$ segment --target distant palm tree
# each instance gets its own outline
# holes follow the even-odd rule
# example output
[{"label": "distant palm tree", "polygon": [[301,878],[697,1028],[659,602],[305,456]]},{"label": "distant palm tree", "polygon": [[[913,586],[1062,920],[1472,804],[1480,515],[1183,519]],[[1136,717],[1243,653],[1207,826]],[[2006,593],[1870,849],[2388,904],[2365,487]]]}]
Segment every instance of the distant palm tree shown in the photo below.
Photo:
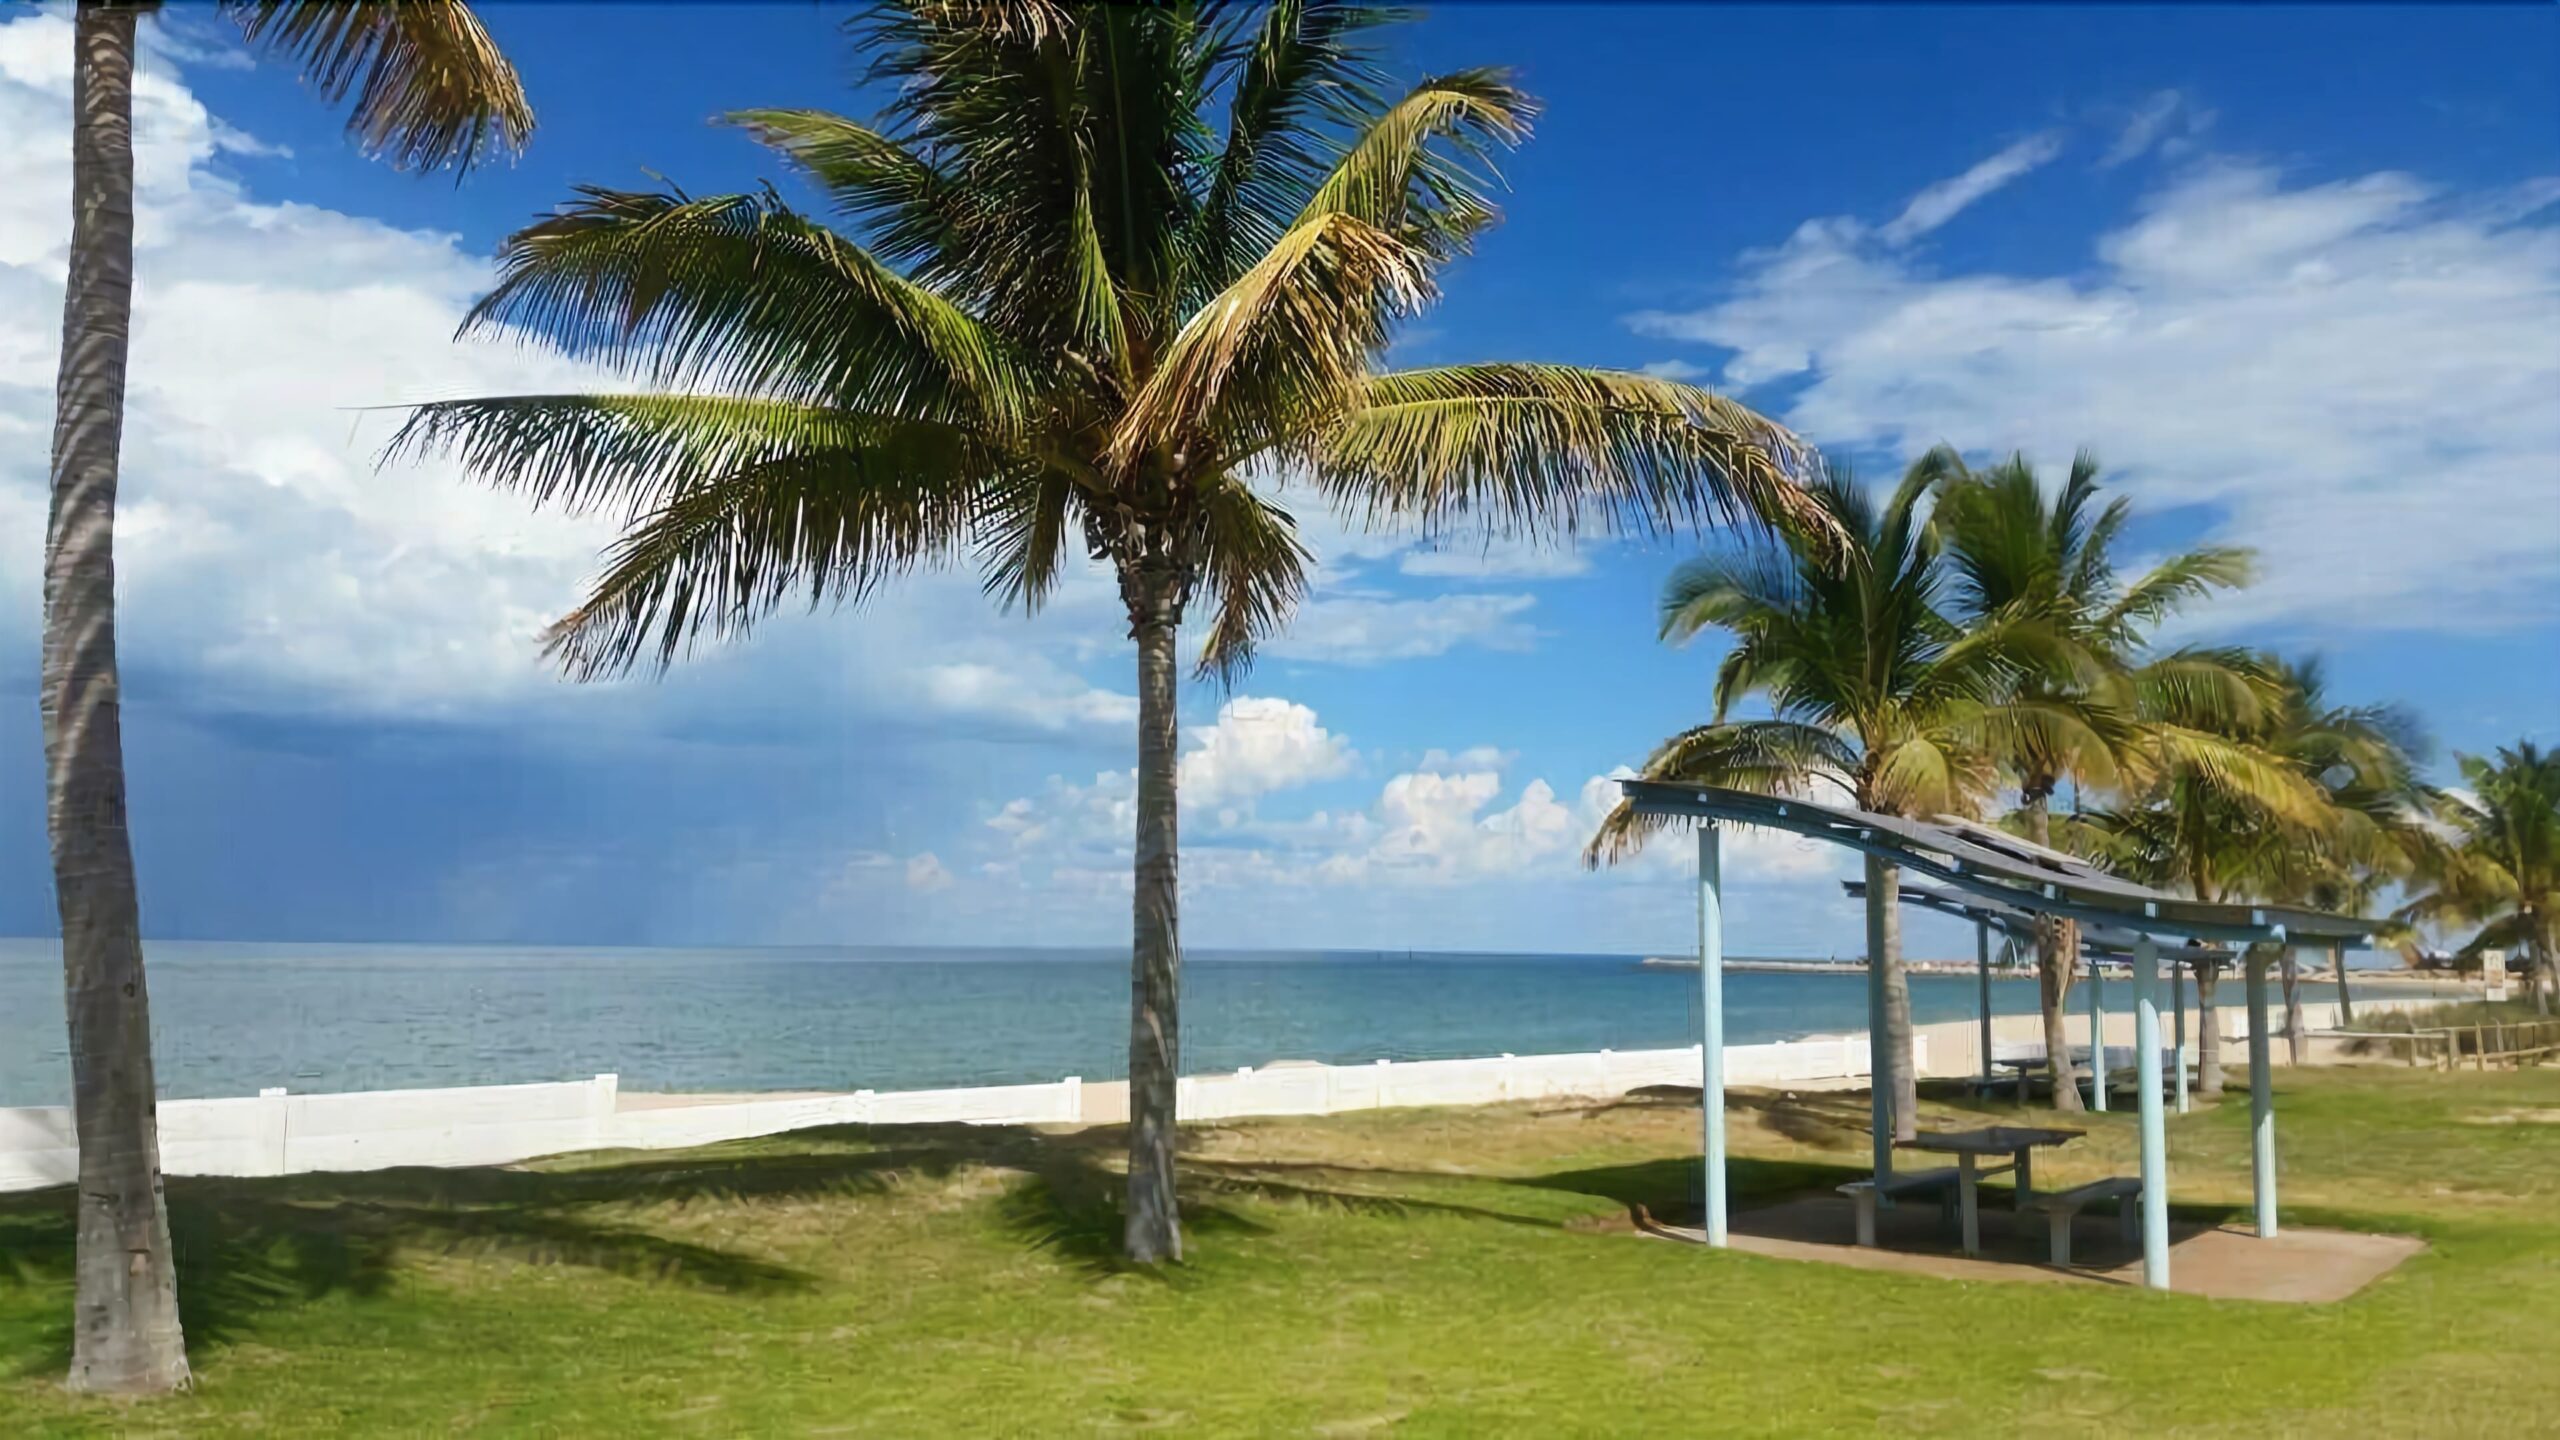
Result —
[{"label": "distant palm tree", "polygon": [[853,22],[892,104],[875,126],[815,110],[755,110],[730,118],[805,170],[860,242],[761,192],[710,197],[595,189],[507,242],[502,283],[473,311],[470,327],[514,327],[630,373],[655,393],[511,396],[427,404],[402,429],[393,452],[451,451],[477,478],[567,510],[616,510],[628,524],[591,593],[553,629],[553,652],[581,679],[672,662],[701,636],[738,636],[791,597],[846,601],[911,568],[977,558],[992,594],[1028,611],[1044,602],[1079,551],[1111,564],[1136,646],[1139,709],[1126,1252],[1141,1264],[1180,1258],[1173,1166],[1178,1028],[1176,630],[1196,600],[1210,609],[1199,669],[1233,678],[1302,597],[1309,556],[1273,486],[1284,478],[1361,519],[1559,535],[1610,522],[1657,528],[1793,512],[1790,436],[1708,391],[1642,375],[1521,362],[1381,370],[1396,325],[1432,301],[1435,275],[1493,220],[1484,162],[1524,138],[1534,106],[1495,69],[1440,75],[1386,101],[1368,34],[1393,13],[1365,4],[1070,6],[1058,0],[891,0]]},{"label": "distant palm tree", "polygon": [[[1712,720],[1664,740],[1641,768],[1642,778],[1787,794],[1827,785],[1862,810],[1919,817],[1975,810],[1994,787],[1997,756],[2017,750],[2027,730],[2074,754],[2102,745],[2077,710],[2016,697],[2020,670],[2056,661],[2050,633],[2040,619],[1999,616],[1967,629],[1948,618],[1941,605],[1947,580],[1939,533],[1925,521],[1921,503],[1956,467],[1952,454],[1935,452],[1913,465],[1880,506],[1842,466],[1829,466],[1810,490],[1827,523],[1784,521],[1772,538],[1685,564],[1669,579],[1661,605],[1663,638],[1682,643],[1712,627],[1732,634],[1733,644],[1716,673]],[[1868,957],[1884,976],[1886,1030],[1894,1122],[1901,1139],[1915,1132],[1916,1094],[1908,987],[1899,948],[1898,866],[1868,860],[1869,903],[1884,917],[1882,953]],[[1593,866],[1628,857],[1670,822],[1621,802],[1603,821],[1585,853]],[[1752,695],[1766,699],[1771,718],[1734,720],[1728,712]]]},{"label": "distant palm tree", "polygon": [[[2294,686],[2299,674],[2270,659],[2235,660],[2273,700],[2251,722],[2234,719],[2216,731],[2154,719],[2141,728],[2137,746],[2125,764],[2124,796],[2116,804],[2057,819],[2054,830],[2063,847],[2098,860],[2128,877],[2218,903],[2260,898],[2280,883],[2270,859],[2287,847],[2333,855],[2356,825],[2306,767],[2319,748],[2303,739],[2312,710]],[[2198,1041],[2198,1093],[2214,1098],[2224,1089],[2220,1026],[2214,1019],[2217,968],[2199,965],[2196,976],[2203,1022]]]},{"label": "distant palm tree", "polygon": [[[2099,505],[2098,462],[2085,452],[2076,457],[2061,491],[2050,497],[2022,455],[1979,472],[1956,465],[1942,485],[1932,518],[1948,545],[1954,613],[1973,624],[2004,616],[2034,618],[2048,631],[2062,663],[2023,669],[2012,701],[2026,721],[2008,731],[2012,744],[1998,757],[2019,789],[2012,823],[2038,846],[2051,844],[2050,805],[2065,781],[2079,794],[2113,788],[2146,719],[2214,723],[2257,718],[2259,690],[2228,655],[2204,650],[2150,651],[2150,629],[2188,605],[2250,579],[2251,552],[2230,547],[2200,547],[2166,558],[2128,584],[2117,572],[2112,550],[2131,514],[2123,496]],[[2082,1109],[2064,1026],[2078,947],[2076,922],[2040,916],[2037,926],[2039,994],[2054,1106],[2067,1112]]]},{"label": "distant palm tree", "polygon": [[[46,544],[41,709],[48,761],[48,814],[62,936],[79,1165],[75,1315],[69,1385],[81,1391],[150,1394],[189,1383],[161,1181],[137,886],[127,824],[115,637],[113,539],[131,321],[134,225],[132,96],[137,20],[152,5],[81,0],[74,21],[73,202]],[[519,144],[533,123],[514,73],[466,8],[454,3],[322,3],[318,0],[236,0],[219,7],[239,21],[252,44],[292,58],[330,101],[355,93],[351,130],[366,149],[419,168],[475,158],[489,143]]]},{"label": "distant palm tree", "polygon": [[2499,749],[2494,759],[2465,755],[2457,759],[2465,790],[2447,790],[2438,795],[2434,816],[2451,831],[2451,841],[2422,857],[2421,876],[2430,887],[2395,912],[2406,922],[2477,928],[2459,953],[2477,956],[2494,949],[2516,949],[2525,957],[2538,1009],[2548,1015],[2560,986],[2560,855],[2560,757],[2527,741]]},{"label": "distant palm tree", "polygon": [[[2409,877],[2433,842],[2423,822],[2435,796],[2417,775],[2428,742],[2416,718],[2393,706],[2344,706],[2331,703],[2324,671],[2316,661],[2265,663],[2280,687],[2263,742],[2319,787],[2331,814],[2310,842],[2272,826],[2262,832],[2250,883],[2252,897],[2362,917],[2385,887]],[[2306,1039],[2301,1003],[2299,953],[2288,945],[2282,955],[2287,1037],[2294,1063],[2301,1063]],[[2353,1017],[2342,944],[2333,944],[2330,959],[2339,990],[2342,1020]]]}]

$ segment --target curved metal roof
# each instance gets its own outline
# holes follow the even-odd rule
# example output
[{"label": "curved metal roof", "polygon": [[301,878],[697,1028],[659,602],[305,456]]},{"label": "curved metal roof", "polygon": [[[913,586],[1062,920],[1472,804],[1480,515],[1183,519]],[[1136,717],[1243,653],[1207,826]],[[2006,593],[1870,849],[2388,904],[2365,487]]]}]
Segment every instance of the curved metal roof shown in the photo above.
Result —
[{"label": "curved metal roof", "polygon": [[1762,826],[1837,844],[1903,867],[1973,897],[2132,933],[2240,942],[2360,939],[2378,930],[2380,922],[2283,907],[2210,903],[2134,884],[2078,859],[1970,821],[1925,822],[1810,801],[1693,784],[1628,779],[1618,782],[1637,813],[1670,818],[1710,819]]},{"label": "curved metal roof", "polygon": [[[1994,927],[2013,941],[2033,945],[2036,915],[2003,902],[1906,881],[1897,888],[1903,903]],[[2130,958],[2137,935],[2099,926],[2085,925],[2080,930],[2082,952],[2104,958]],[[2222,963],[2234,958],[2229,947],[2191,940],[2185,945],[2162,949],[2163,960],[2186,962],[2202,959]],[[1867,890],[1863,880],[1844,880],[1843,889],[1852,898],[1863,898]]]}]

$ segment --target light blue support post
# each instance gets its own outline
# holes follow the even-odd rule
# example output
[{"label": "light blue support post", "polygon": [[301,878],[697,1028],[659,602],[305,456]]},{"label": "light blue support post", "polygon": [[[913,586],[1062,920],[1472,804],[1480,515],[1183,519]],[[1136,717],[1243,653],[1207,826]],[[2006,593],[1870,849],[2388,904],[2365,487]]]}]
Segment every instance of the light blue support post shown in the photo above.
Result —
[{"label": "light blue support post", "polygon": [[1987,925],[1977,921],[1979,1037],[1980,1047],[1979,1066],[1981,1091],[1987,1096],[1993,1083],[1993,1032],[1990,977],[1991,949]]},{"label": "light blue support post", "polygon": [[2276,1157],[2270,1071],[2271,1053],[2267,998],[2267,960],[2264,948],[2252,945],[2245,958],[2249,1040],[2250,1091],[2253,1143],[2253,1194],[2257,1235],[2264,1240],[2277,1235]]},{"label": "light blue support post", "polygon": [[1704,1156],[1704,1221],[1707,1243],[1720,1248],[1728,1244],[1724,1075],[1723,944],[1720,887],[1720,833],[1713,820],[1702,822],[1698,834],[1700,913],[1699,943],[1702,979],[1702,1100]]},{"label": "light blue support post", "polygon": [[1867,912],[1867,976],[1873,1172],[1880,1189],[1875,1199],[1880,1206],[1888,1201],[1880,1186],[1891,1174],[1893,1132],[1891,1066],[1885,1031],[1885,987],[1882,961],[1887,924],[1885,880],[1889,865],[1871,854],[1864,859]]},{"label": "light blue support post", "polygon": [[2133,979],[2136,1015],[2136,1075],[2140,1136],[2140,1173],[2142,1184],[2142,1244],[2144,1283],[2148,1288],[2165,1289],[2169,1286],[2165,1129],[2163,1113],[2159,1013],[2156,999],[2157,941],[2146,934],[2136,939],[2133,960]]},{"label": "light blue support post", "polygon": [[2178,1113],[2190,1113],[2190,1104],[2188,1066],[2186,1055],[2186,1017],[2185,992],[2187,968],[2184,962],[2172,965],[2170,984],[2174,1003],[2175,1023],[2173,1053],[2175,1100]]},{"label": "light blue support post", "polygon": [[2098,958],[2093,954],[2089,959],[2089,1024],[2091,1056],[2089,1071],[2091,1078],[2090,1109],[2102,1113],[2108,1110],[2108,1074],[2104,1033],[2103,978]]}]

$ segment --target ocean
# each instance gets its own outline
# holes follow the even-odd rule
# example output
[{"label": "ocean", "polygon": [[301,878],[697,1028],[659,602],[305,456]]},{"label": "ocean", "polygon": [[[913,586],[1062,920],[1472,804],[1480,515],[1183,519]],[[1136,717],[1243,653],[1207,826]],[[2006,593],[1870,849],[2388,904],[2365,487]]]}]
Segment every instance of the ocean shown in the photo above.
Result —
[{"label": "ocean", "polygon": [[[994,949],[639,949],[153,942],[147,950],[159,1085],[165,1098],[247,1095],[274,1085],[304,1092],[555,1081],[614,1071],[628,1091],[880,1090],[1124,1077],[1129,997],[1126,952]],[[1698,1038],[1696,972],[1645,967],[1638,956],[1193,951],[1185,957],[1183,1070],[1194,1074],[1293,1058],[1339,1063],[1682,1046]],[[50,940],[0,940],[0,1105],[64,1104],[69,1087],[58,947]],[[1863,975],[1737,972],[1727,976],[1728,1037],[1738,1044],[1865,1029]],[[1913,1004],[1919,1023],[1971,1017],[1977,988],[1972,977],[1913,976]],[[2002,978],[1992,988],[1998,1012],[2032,1012],[2034,985]],[[2129,1004],[2129,988],[2110,983],[2110,1005]]]}]

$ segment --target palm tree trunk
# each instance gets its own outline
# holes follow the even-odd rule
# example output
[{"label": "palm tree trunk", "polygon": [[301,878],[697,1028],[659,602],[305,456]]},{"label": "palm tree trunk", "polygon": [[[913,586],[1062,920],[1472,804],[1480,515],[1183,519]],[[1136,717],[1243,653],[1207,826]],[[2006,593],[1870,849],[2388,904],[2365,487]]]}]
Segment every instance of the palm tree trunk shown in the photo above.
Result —
[{"label": "palm tree trunk", "polygon": [[2300,993],[2300,969],[2297,949],[2290,943],[2281,947],[2280,961],[2284,1012],[2284,1031],[2287,1042],[2289,1063],[2295,1066],[2303,1065],[2306,1033]]},{"label": "palm tree trunk", "polygon": [[2197,1036],[2197,1092],[2200,1098],[2217,1099],[2225,1089],[2222,1056],[2222,1028],[2215,1000],[2219,977],[2218,962],[2199,959],[2193,966],[2198,999]]},{"label": "palm tree trunk", "polygon": [[1132,1000],[1129,1067],[1130,1125],[1125,1241],[1127,1257],[1139,1265],[1181,1260],[1181,1239],[1175,1186],[1180,962],[1178,895],[1176,640],[1180,615],[1179,586],[1161,570],[1143,568],[1130,571],[1122,586],[1137,646],[1140,717],[1134,870]]},{"label": "palm tree trunk", "polygon": [[1886,1040],[1891,1071],[1893,1124],[1897,1141],[1916,1138],[1917,1097],[1914,1035],[1908,981],[1902,963],[1900,940],[1899,866],[1881,865],[1875,871],[1877,893],[1882,906],[1883,954],[1874,961],[1882,965]]},{"label": "palm tree trunk", "polygon": [[2336,943],[2331,946],[2331,955],[2337,986],[2341,1027],[2352,1027],[2354,1023],[2353,1004],[2350,989],[2344,943]]},{"label": "palm tree trunk", "polygon": [[[2086,1109],[2077,1086],[2076,1068],[2072,1063],[2066,1024],[2077,942],[2077,924],[2049,916],[2037,918],[2036,935],[2040,1012],[2054,1108],[2058,1111],[2078,1113]],[[2050,847],[2049,786],[2030,785],[2021,797],[2029,838],[2036,845]]]},{"label": "palm tree trunk", "polygon": [[2533,988],[2538,1016],[2551,1016],[2554,995],[2560,995],[2560,960],[2555,959],[2548,923],[2534,904],[2521,907],[2525,922],[2524,928]]},{"label": "palm tree trunk", "polygon": [[75,20],[73,211],[46,541],[41,706],[48,765],[48,818],[61,929],[78,1161],[74,1318],[69,1387],[82,1392],[146,1395],[189,1384],[156,1134],[156,1095],[135,875],[127,823],[114,626],[113,530],[130,328],[133,232],[132,82],[137,19],[135,10],[83,0]]}]

